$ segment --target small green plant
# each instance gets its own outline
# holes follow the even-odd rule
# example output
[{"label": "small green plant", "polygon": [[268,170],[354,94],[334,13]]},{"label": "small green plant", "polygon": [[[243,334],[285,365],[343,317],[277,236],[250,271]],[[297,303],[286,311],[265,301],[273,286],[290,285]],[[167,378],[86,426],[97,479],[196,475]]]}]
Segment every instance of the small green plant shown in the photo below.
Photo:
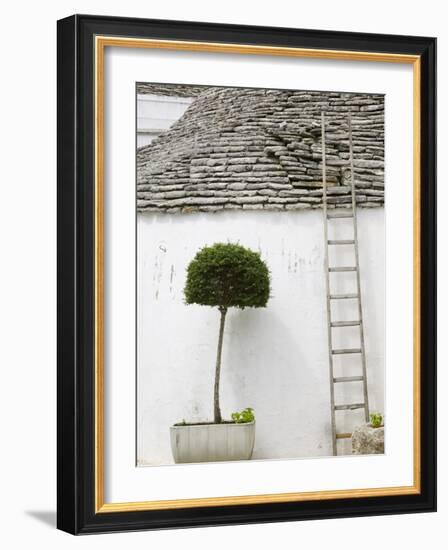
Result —
[{"label": "small green plant", "polygon": [[240,412],[236,412],[232,413],[231,417],[234,422],[237,423],[249,423],[254,421],[255,417],[254,412],[252,408],[248,407],[249,408],[246,408]]},{"label": "small green plant", "polygon": [[373,412],[375,413],[370,413],[370,422],[372,426],[372,427],[377,428],[383,425],[383,415],[377,412]]}]

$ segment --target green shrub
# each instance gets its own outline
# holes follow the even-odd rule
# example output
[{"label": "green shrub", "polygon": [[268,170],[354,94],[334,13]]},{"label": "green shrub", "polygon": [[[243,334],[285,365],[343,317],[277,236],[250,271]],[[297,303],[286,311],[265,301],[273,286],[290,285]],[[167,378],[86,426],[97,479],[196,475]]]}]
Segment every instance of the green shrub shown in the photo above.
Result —
[{"label": "green shrub", "polygon": [[374,413],[370,413],[370,422],[372,426],[372,427],[377,428],[383,425],[383,417],[381,413],[376,412]]},{"label": "green shrub", "polygon": [[199,251],[188,267],[186,284],[184,292],[187,304],[197,304],[222,308],[236,307],[243,309],[247,307],[265,307],[269,298],[270,285],[268,268],[261,258],[260,254],[237,244],[229,244],[218,243],[211,246],[206,246]]},{"label": "green shrub", "polygon": [[256,419],[255,418],[254,412],[252,408],[248,407],[249,408],[246,408],[240,412],[236,412],[232,413],[231,417],[234,422],[237,423],[247,423],[252,422]]},{"label": "green shrub", "polygon": [[214,422],[219,424],[222,420],[219,401],[219,389],[223,338],[226,315],[228,308],[233,307],[243,309],[247,307],[265,307],[268,301],[270,293],[270,277],[268,268],[261,258],[260,254],[238,244],[226,243],[216,243],[216,244],[202,248],[196,255],[187,268],[187,278],[184,292],[186,303],[217,307],[221,315],[215,373],[214,398]]}]

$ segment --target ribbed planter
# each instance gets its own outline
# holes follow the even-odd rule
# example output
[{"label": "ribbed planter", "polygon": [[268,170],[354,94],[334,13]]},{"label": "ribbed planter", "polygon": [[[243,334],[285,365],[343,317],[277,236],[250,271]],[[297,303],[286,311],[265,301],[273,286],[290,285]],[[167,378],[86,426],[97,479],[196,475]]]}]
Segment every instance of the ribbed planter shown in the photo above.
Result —
[{"label": "ribbed planter", "polygon": [[175,463],[190,463],[247,460],[251,459],[255,440],[255,420],[254,422],[237,424],[233,423],[185,425],[175,425],[170,428],[171,448]]}]

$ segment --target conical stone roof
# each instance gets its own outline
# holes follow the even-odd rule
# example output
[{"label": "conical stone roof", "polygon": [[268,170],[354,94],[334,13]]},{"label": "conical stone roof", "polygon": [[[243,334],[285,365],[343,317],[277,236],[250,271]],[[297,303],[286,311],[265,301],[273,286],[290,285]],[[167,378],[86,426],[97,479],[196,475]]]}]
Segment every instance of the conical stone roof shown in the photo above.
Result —
[{"label": "conical stone roof", "polygon": [[[137,152],[137,207],[140,212],[182,212],[207,211],[216,212],[233,209],[282,210],[304,210],[322,207],[322,181],[320,117],[322,111],[326,112],[328,201],[332,208],[349,206],[351,201],[349,182],[347,113],[352,112],[356,191],[358,206],[377,207],[384,203],[384,96],[330,92],[204,87],[181,118],[167,131]],[[146,85],[146,93],[151,93],[150,85]]]}]

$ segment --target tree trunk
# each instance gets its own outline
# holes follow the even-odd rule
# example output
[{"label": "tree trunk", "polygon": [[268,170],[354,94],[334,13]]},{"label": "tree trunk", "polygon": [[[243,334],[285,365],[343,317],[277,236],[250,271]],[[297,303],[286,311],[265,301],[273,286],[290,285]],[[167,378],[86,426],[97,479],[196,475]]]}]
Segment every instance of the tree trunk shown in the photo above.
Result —
[{"label": "tree trunk", "polygon": [[220,324],[218,345],[216,363],[215,373],[214,394],[214,423],[222,423],[222,418],[220,408],[219,399],[220,377],[222,348],[223,342],[224,330],[227,308],[221,307],[223,308],[219,308],[221,315]]}]

